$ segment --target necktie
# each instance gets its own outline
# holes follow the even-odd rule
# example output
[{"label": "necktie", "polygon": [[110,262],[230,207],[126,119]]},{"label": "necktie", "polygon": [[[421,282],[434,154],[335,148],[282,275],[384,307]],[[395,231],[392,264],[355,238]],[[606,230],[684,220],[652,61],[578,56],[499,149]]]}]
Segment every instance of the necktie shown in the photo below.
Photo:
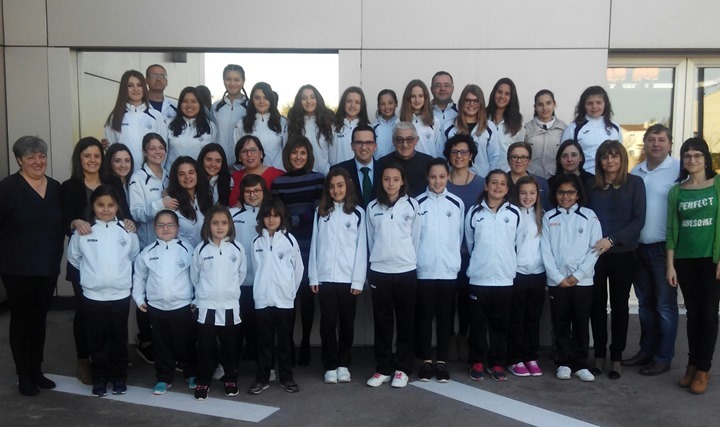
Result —
[{"label": "necktie", "polygon": [[370,168],[366,167],[361,167],[361,171],[363,175],[362,188],[362,195],[365,202],[366,203],[370,201],[370,197],[372,188],[372,184],[369,175]]}]

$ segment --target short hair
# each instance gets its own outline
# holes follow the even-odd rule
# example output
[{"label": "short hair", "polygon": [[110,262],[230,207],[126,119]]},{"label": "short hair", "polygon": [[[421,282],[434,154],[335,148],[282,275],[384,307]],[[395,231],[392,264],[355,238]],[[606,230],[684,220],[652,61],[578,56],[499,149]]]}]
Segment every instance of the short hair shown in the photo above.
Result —
[{"label": "short hair", "polygon": [[166,69],[163,65],[157,64],[152,64],[146,68],[145,76],[146,78],[149,77],[150,71],[150,69],[154,67],[158,67],[162,68],[165,73],[167,74],[167,70]]},{"label": "short hair", "polygon": [[513,143],[509,146],[506,154],[507,154],[507,159],[509,162],[510,158],[510,153],[514,150],[518,148],[522,148],[528,151],[528,154],[531,159],[532,157],[532,145],[527,142],[523,141],[519,141]]},{"label": "short hair", "polygon": [[244,189],[250,187],[254,187],[260,184],[263,194],[263,199],[267,196],[268,192],[267,185],[264,179],[260,175],[252,174],[246,174],[240,182],[240,190],[239,199],[244,205],[246,202],[244,196]]},{"label": "short hair", "polygon": [[677,181],[681,182],[688,178],[689,174],[682,163],[683,155],[689,151],[692,150],[698,151],[702,153],[704,157],[705,175],[707,179],[714,177],[716,173],[713,168],[712,163],[712,157],[707,143],[703,138],[697,137],[693,137],[686,140],[682,145],[680,149],[680,154],[681,164],[679,176]]},{"label": "short hair", "polygon": [[664,132],[670,143],[672,144],[672,137],[671,130],[660,122],[649,127],[646,131],[643,136],[643,142],[652,134],[659,134]]},{"label": "short hair", "polygon": [[418,137],[417,130],[414,125],[413,123],[406,121],[398,121],[394,127],[393,130],[392,136],[393,138],[397,136],[399,130],[411,130],[413,134],[416,138]]},{"label": "short hair", "polygon": [[435,166],[443,166],[448,174],[449,172],[449,167],[446,160],[437,156],[429,161],[426,170],[426,176],[429,176],[430,170]]},{"label": "short hair", "polygon": [[452,76],[449,72],[440,70],[442,71],[440,71],[436,72],[432,77],[431,81],[431,85],[433,83],[436,77],[444,75],[450,77],[452,83],[454,84],[454,81]]},{"label": "short hair", "polygon": [[287,230],[287,229],[290,222],[288,216],[287,210],[283,202],[277,197],[271,197],[264,199],[258,211],[256,230],[258,234],[262,234],[262,231],[265,227],[264,222],[264,218],[271,215],[273,211],[281,218],[281,223],[277,230]]},{"label": "short hair", "polygon": [[303,168],[301,169],[303,174],[307,174],[313,170],[315,161],[312,145],[309,139],[302,135],[295,135],[289,139],[283,148],[282,153],[282,159],[283,165],[286,171],[291,171],[295,170],[290,160],[293,151],[299,148],[305,148],[307,152],[307,161]]},{"label": "short hair", "polygon": [[253,135],[247,134],[240,138],[237,142],[234,150],[235,152],[236,162],[241,164],[240,152],[245,145],[249,141],[254,141],[259,149],[261,156],[260,161],[262,164],[265,156],[264,149],[260,139]]},{"label": "short hair", "polygon": [[45,141],[37,136],[26,135],[19,138],[13,145],[13,152],[16,158],[19,159],[25,156],[38,153],[47,155],[48,147]]},{"label": "short hair", "polygon": [[353,130],[351,136],[351,141],[354,141],[354,137],[357,132],[362,131],[367,131],[372,132],[374,142],[376,139],[376,135],[374,130],[373,127],[368,124],[358,124]]},{"label": "short hair", "polygon": [[477,145],[472,137],[468,134],[463,134],[457,133],[446,141],[443,152],[443,154],[448,161],[449,161],[452,148],[456,145],[460,143],[466,143],[470,152],[470,161],[469,165],[472,166],[475,158],[478,153],[478,149]]},{"label": "short hair", "polygon": [[219,204],[217,204],[208,209],[205,215],[201,230],[201,237],[206,243],[211,241],[211,232],[210,228],[213,216],[216,214],[224,214],[228,221],[228,232],[227,236],[231,241],[235,239],[237,233],[233,224],[233,220],[228,208]]}]

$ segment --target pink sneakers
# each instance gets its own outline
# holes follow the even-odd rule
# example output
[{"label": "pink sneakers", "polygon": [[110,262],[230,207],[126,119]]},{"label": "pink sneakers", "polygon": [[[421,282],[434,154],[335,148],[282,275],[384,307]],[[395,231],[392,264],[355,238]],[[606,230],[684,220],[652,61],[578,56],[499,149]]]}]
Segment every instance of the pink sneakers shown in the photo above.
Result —
[{"label": "pink sneakers", "polygon": [[542,371],[537,362],[537,361],[533,360],[528,362],[524,364],[530,376],[542,376]]}]

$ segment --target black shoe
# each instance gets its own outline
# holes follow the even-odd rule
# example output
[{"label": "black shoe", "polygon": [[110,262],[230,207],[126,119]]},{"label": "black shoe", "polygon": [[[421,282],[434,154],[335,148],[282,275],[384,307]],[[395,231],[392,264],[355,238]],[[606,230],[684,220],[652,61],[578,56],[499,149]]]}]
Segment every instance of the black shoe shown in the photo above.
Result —
[{"label": "black shoe", "polygon": [[226,396],[234,396],[238,395],[239,390],[235,382],[225,382],[224,385],[224,391]]},{"label": "black shoe", "polygon": [[310,362],[310,351],[309,346],[302,346],[299,348],[298,355],[298,366],[305,367],[305,366],[309,366]]},{"label": "black shoe", "polygon": [[641,353],[637,353],[637,354],[627,359],[623,359],[621,363],[624,366],[644,366],[652,361],[652,357],[645,355]]},{"label": "black shoe", "polygon": [[39,389],[53,389],[56,387],[56,383],[46,377],[41,373],[40,373],[33,376],[32,381]]},{"label": "black shoe", "polygon": [[152,343],[139,343],[136,352],[144,361],[150,364],[155,364],[154,352]]},{"label": "black shoe", "polygon": [[662,374],[669,371],[672,365],[653,360],[648,364],[640,369],[639,372],[641,375],[648,376],[653,376]]},{"label": "black shoe", "polygon": [[103,397],[107,395],[107,391],[106,384],[98,384],[94,386],[92,390],[92,394],[97,397]]},{"label": "black shoe", "polygon": [[117,381],[119,382],[114,382],[113,385],[112,394],[117,395],[122,395],[127,393],[127,387],[125,383],[121,381]]},{"label": "black shoe", "polygon": [[251,385],[248,389],[248,393],[253,395],[257,395],[261,393],[265,390],[269,388],[269,384],[257,382],[252,384]]},{"label": "black shoe", "polygon": [[433,375],[433,367],[431,363],[429,362],[423,362],[420,367],[418,377],[420,381],[426,382],[430,381]]},{"label": "black shoe", "polygon": [[450,379],[450,375],[445,363],[436,363],[435,366],[435,374],[437,382],[443,383],[447,383]]},{"label": "black shoe", "polygon": [[294,381],[290,380],[286,381],[281,384],[285,391],[289,393],[296,393],[300,391],[299,387]]},{"label": "black shoe", "polygon": [[29,376],[23,376],[25,375],[19,377],[18,385],[18,389],[21,394],[25,396],[35,396],[39,394],[39,389]]},{"label": "black shoe", "polygon": [[594,366],[589,368],[588,369],[593,376],[597,376],[596,377],[602,374],[602,370]]}]

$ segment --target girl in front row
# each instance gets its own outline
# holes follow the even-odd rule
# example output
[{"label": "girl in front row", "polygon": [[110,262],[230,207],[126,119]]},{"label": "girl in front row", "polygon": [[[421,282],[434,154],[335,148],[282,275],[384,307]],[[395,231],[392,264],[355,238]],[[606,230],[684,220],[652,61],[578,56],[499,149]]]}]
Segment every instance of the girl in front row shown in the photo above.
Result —
[{"label": "girl in front row", "polygon": [[[453,303],[458,273],[461,267],[461,255],[460,250],[463,238],[464,218],[465,210],[463,200],[446,190],[449,173],[447,162],[441,158],[435,158],[430,162],[427,173],[428,184],[427,191],[418,197],[419,212],[417,220],[422,224],[417,264],[418,285],[417,290],[417,314],[416,337],[422,363],[419,372],[419,380],[428,382],[433,375],[441,383],[448,382],[450,378],[446,365],[450,336],[453,329]],[[432,365],[432,319],[436,319],[436,334],[437,338],[436,363]]]},{"label": "girl in front row", "polygon": [[[414,364],[414,337],[417,254],[420,238],[420,223],[417,219],[418,207],[417,201],[406,194],[408,184],[405,173],[400,165],[394,163],[385,167],[382,173],[382,185],[378,189],[378,198],[367,205],[367,227],[370,268],[368,279],[372,295],[374,327],[374,350],[376,362],[376,373],[366,382],[369,387],[377,387],[391,380],[391,387],[401,388],[406,386]],[[393,356],[393,328],[397,325],[396,352]]]},{"label": "girl in front row", "polygon": [[[471,366],[470,379],[478,381],[483,379],[484,362],[487,356],[487,371],[495,381],[505,381],[507,377],[503,367],[507,360],[507,336],[513,290],[513,283],[517,268],[516,244],[520,218],[519,209],[507,201],[508,187],[508,175],[500,169],[494,169],[486,177],[485,189],[478,203],[471,208],[466,216],[465,233],[468,250],[471,254],[467,273],[470,285],[471,321],[469,348]],[[488,350],[488,334],[490,346]]]},{"label": "girl in front row", "polygon": [[557,207],[547,212],[543,218],[541,249],[542,257],[547,276],[556,354],[556,378],[567,381],[573,374],[583,381],[594,381],[594,375],[587,369],[586,360],[588,355],[589,337],[588,325],[593,296],[593,285],[594,267],[598,257],[592,248],[602,236],[601,225],[595,213],[584,206],[583,186],[576,174],[557,174],[557,186],[555,193]]},{"label": "girl in front row", "polygon": [[[244,249],[235,240],[235,230],[230,213],[226,207],[216,205],[209,209],[202,225],[201,234],[203,240],[195,247],[191,269],[191,277],[194,287],[195,297],[193,301],[197,318],[197,385],[194,395],[196,400],[205,400],[208,396],[209,389],[218,359],[224,370],[224,375],[221,379],[224,383],[225,396],[234,396],[238,394],[237,382],[237,339],[239,335],[240,313],[239,301],[241,291],[240,287],[246,275],[246,257]],[[217,347],[218,340],[220,344],[220,353],[218,358]]]},{"label": "girl in front row", "polygon": [[195,340],[195,327],[190,305],[193,298],[193,289],[190,277],[190,270],[193,248],[177,238],[179,220],[177,214],[170,210],[162,210],[155,216],[154,225],[157,239],[145,247],[136,259],[134,268],[132,296],[141,312],[147,313],[153,333],[153,347],[157,382],[153,389],[153,394],[162,395],[172,386],[176,365],[181,367],[185,378],[191,389],[195,389],[195,365],[196,361]]},{"label": "girl in front row", "polygon": [[132,264],[139,251],[138,235],[127,231],[119,215],[119,195],[110,185],[100,185],[92,193],[89,199],[92,213],[88,219],[91,225],[91,233],[84,235],[76,235],[70,239],[67,254],[69,263],[79,270],[82,293],[82,304],[86,317],[87,336],[90,356],[93,388],[92,395],[99,397],[107,395],[107,382],[113,382],[112,394],[124,394],[128,391],[126,385],[128,361],[127,343],[128,339],[127,319],[129,311],[132,282]]},{"label": "girl in front row", "polygon": [[295,313],[294,308],[294,300],[301,282],[304,268],[298,243],[294,236],[288,232],[287,211],[281,200],[277,198],[268,198],[263,201],[257,216],[257,236],[253,242],[253,263],[255,271],[255,280],[253,285],[258,339],[257,368],[255,380],[248,389],[248,394],[259,394],[269,387],[270,372],[272,364],[274,338],[277,336],[277,356],[280,384],[287,393],[295,393],[301,391],[294,381],[292,369],[294,348],[292,337]]},{"label": "girl in front row", "polygon": [[534,176],[527,175],[520,178],[515,185],[511,200],[520,210],[520,223],[517,240],[517,273],[513,283],[511,319],[509,324],[508,351],[509,370],[513,375],[522,377],[542,375],[542,371],[537,362],[539,349],[540,321],[544,305],[546,277],[540,250],[543,211],[540,202],[540,188]]},{"label": "girl in front row", "polygon": [[[367,249],[365,215],[363,210],[357,203],[354,185],[347,171],[342,168],[334,168],[328,173],[320,204],[315,213],[309,259],[308,275],[310,287],[314,293],[319,293],[321,318],[322,359],[325,371],[324,382],[330,384],[341,382],[350,382],[351,351],[353,343],[357,296],[362,292],[366,276],[367,262]],[[339,320],[339,333],[335,335]]]}]

